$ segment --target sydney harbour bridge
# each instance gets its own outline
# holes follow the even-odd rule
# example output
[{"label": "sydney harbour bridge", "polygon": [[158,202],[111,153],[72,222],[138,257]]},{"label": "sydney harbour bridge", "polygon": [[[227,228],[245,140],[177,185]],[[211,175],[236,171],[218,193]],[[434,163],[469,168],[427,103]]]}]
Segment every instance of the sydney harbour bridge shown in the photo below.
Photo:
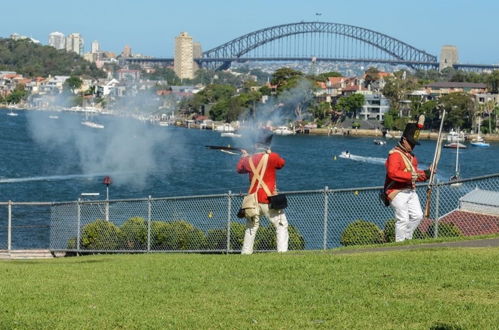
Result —
[{"label": "sydney harbour bridge", "polygon": [[[286,62],[307,61],[317,61],[372,64],[379,63],[395,65],[404,65],[416,69],[439,69],[439,61],[437,57],[402,41],[381,33],[365,28],[344,24],[320,22],[301,22],[274,26],[252,32],[227,42],[219,46],[202,53],[202,57],[193,59],[202,66],[223,69],[227,69],[235,62],[245,62],[282,61]],[[467,64],[452,63],[453,68],[461,70],[484,70],[499,69],[499,65]],[[173,63],[173,58],[130,58],[125,60],[131,63],[160,63],[169,64]]]}]

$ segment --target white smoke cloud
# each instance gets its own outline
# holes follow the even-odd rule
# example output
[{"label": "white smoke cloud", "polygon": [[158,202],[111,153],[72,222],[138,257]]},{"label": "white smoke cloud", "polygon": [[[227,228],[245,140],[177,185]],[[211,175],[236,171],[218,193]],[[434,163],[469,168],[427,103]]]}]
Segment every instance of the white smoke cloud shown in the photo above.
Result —
[{"label": "white smoke cloud", "polygon": [[[64,113],[56,120],[50,119],[46,113],[35,111],[28,113],[28,121],[31,134],[33,138],[39,145],[48,150],[56,150],[64,155],[65,159],[61,159],[60,171],[64,172],[70,165],[65,163],[77,162],[83,174],[102,173],[117,173],[120,180],[114,180],[113,184],[133,185],[139,189],[145,185],[148,177],[155,171],[168,171],[166,158],[174,156],[175,151],[169,143],[172,138],[168,129],[162,129],[131,118],[117,118],[101,116],[96,116],[88,119],[104,124],[105,129],[100,129],[83,126],[80,121],[86,120],[82,114]],[[174,144],[178,147],[181,142],[177,136]]]}]

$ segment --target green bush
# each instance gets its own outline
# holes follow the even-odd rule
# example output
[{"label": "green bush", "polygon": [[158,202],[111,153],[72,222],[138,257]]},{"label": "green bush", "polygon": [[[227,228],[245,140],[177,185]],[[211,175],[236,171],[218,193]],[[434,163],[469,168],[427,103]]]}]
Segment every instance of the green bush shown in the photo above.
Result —
[{"label": "green bush", "polygon": [[197,250],[206,248],[206,238],[204,234],[200,229],[196,228],[191,224],[182,220],[176,220],[178,221],[169,222],[153,221],[151,225],[152,237],[152,248],[159,250]]},{"label": "green bush", "polygon": [[147,223],[144,218],[138,217],[132,217],[122,224],[121,229],[123,240],[123,244],[122,244],[125,249],[142,250],[147,249]]},{"label": "green bush", "polygon": [[387,221],[384,226],[384,232],[383,230],[384,240],[386,242],[394,242],[395,240],[395,227],[396,219],[391,219]]},{"label": "green bush", "polygon": [[122,241],[122,234],[120,228],[119,228],[111,222],[100,219],[86,225],[83,229],[81,237],[81,246],[83,249],[96,250],[115,250],[120,248],[120,244]]},{"label": "green bush", "polygon": [[[275,227],[271,224],[268,226],[261,226],[256,234],[254,250],[274,250],[277,248]],[[289,224],[288,229],[289,237],[289,241],[288,250],[303,250],[305,247],[305,241],[303,237],[295,227]]]},{"label": "green bush", "polygon": [[[213,229],[208,231],[206,240],[208,249],[213,250],[225,250],[227,247],[227,229],[225,228],[223,229]],[[237,222],[231,222],[230,227],[230,245],[231,249],[235,250],[239,250],[242,248],[243,238],[244,240],[245,225]]]},{"label": "green bush", "polygon": [[380,228],[373,223],[369,222],[359,219],[348,225],[341,235],[340,243],[345,246],[351,245],[355,245],[376,244],[383,243],[383,233]]},{"label": "green bush", "polygon": [[[440,222],[438,225],[438,237],[457,237],[462,236],[462,234],[460,230],[455,224],[451,223],[446,223]],[[428,230],[428,235],[431,237],[435,237],[435,223],[432,223]]]}]

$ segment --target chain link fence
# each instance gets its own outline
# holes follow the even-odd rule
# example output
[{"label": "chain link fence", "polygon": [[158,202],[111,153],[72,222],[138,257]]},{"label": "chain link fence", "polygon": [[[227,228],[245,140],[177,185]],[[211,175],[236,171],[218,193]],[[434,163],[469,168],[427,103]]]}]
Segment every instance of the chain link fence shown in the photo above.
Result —
[{"label": "chain link fence", "polygon": [[[0,203],[0,250],[31,249],[37,248],[78,253],[115,252],[239,252],[242,245],[246,219],[236,218],[243,196],[229,192],[225,194],[197,196],[119,200],[80,200],[72,202],[46,203],[25,203],[8,202]],[[285,210],[290,226],[290,250],[313,250],[360,244],[378,244],[394,241],[394,213],[392,207],[386,207],[379,199],[380,187],[352,189],[325,189],[319,190],[286,192],[289,207]],[[414,239],[451,236],[469,236],[499,233],[499,174],[452,182],[437,183],[432,189],[430,217],[424,219],[415,233]],[[276,249],[275,230],[266,218],[262,220],[255,242],[255,251],[271,251]],[[426,202],[428,185],[418,185],[417,190],[423,209]]]}]

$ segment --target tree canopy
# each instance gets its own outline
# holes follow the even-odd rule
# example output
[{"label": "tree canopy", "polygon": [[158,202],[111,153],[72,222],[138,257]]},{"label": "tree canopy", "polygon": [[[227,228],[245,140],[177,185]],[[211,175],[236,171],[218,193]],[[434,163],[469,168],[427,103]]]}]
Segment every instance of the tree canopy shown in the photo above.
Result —
[{"label": "tree canopy", "polygon": [[39,76],[46,77],[49,75],[70,75],[97,78],[106,76],[105,72],[97,68],[94,63],[90,63],[75,53],[56,49],[50,46],[44,46],[36,44],[29,40],[0,39],[0,70],[13,71],[28,77],[34,77]]}]

